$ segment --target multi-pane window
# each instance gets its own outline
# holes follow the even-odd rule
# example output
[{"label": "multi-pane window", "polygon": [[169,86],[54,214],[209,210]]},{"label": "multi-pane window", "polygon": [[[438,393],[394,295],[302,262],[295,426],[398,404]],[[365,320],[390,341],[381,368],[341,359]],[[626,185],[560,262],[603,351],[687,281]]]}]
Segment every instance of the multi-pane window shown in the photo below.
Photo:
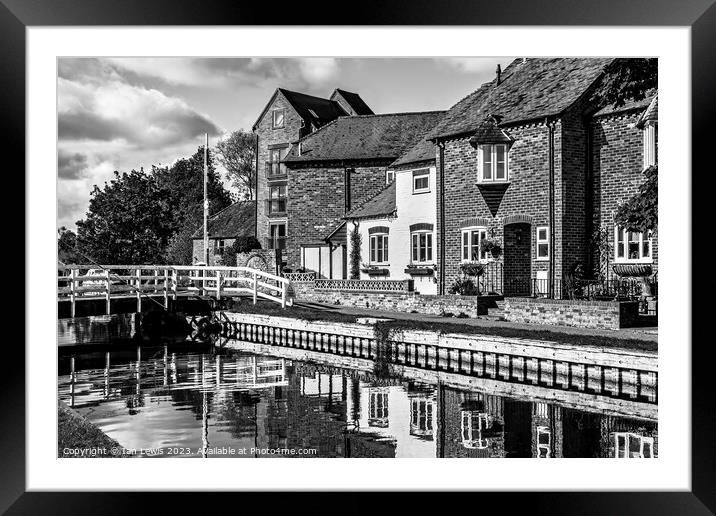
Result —
[{"label": "multi-pane window", "polygon": [[269,214],[282,213],[286,213],[286,185],[281,185],[277,186],[271,186],[269,194],[268,210]]},{"label": "multi-pane window", "polygon": [[542,426],[537,426],[537,458],[547,458],[551,457],[551,431],[548,427]]},{"label": "multi-pane window", "polygon": [[386,427],[388,424],[389,413],[388,411],[389,407],[388,403],[389,399],[389,391],[384,388],[371,388],[369,391],[369,411],[368,409],[369,415],[368,425],[374,427]]},{"label": "multi-pane window", "polygon": [[391,170],[387,170],[386,173],[386,185],[388,185],[395,181],[395,171]]},{"label": "multi-pane window", "polygon": [[654,441],[653,437],[646,437],[638,434],[627,432],[617,432],[613,434],[614,436],[614,449],[616,458],[655,458],[654,447]]},{"label": "multi-pane window", "polygon": [[506,144],[483,144],[478,147],[478,178],[480,182],[506,182],[508,179],[508,160],[507,155],[508,149]]},{"label": "multi-pane window", "polygon": [[388,234],[384,233],[377,233],[370,236],[370,263],[374,264],[388,263]]},{"label": "multi-pane window", "polygon": [[651,247],[652,243],[650,234],[645,234],[641,232],[628,231],[619,227],[615,227],[615,261],[620,262],[651,262]]},{"label": "multi-pane window", "polygon": [[286,171],[285,166],[281,162],[282,158],[284,158],[289,147],[285,147],[283,148],[273,148],[268,151],[267,173],[268,178],[270,179],[274,176],[285,175]]},{"label": "multi-pane window", "polygon": [[433,238],[432,231],[419,231],[411,233],[411,263],[425,263],[432,262],[433,258]]},{"label": "multi-pane window", "polygon": [[481,241],[485,239],[487,233],[486,228],[475,227],[477,228],[466,228],[461,230],[461,243],[462,253],[461,257],[463,262],[471,262],[487,259],[487,252],[483,253],[481,250]]},{"label": "multi-pane window", "polygon": [[477,411],[469,410],[463,410],[461,413],[461,434],[463,447],[473,449],[484,449],[488,447],[488,439],[483,436],[485,429],[489,426],[488,415]]},{"label": "multi-pane window", "polygon": [[433,403],[430,399],[419,397],[411,399],[410,414],[410,433],[414,435],[428,435],[432,434],[433,428],[433,424],[434,408]]},{"label": "multi-pane window", "polygon": [[269,228],[269,236],[268,249],[285,249],[286,231],[286,223],[277,223],[275,224],[271,224]]},{"label": "multi-pane window", "polygon": [[225,248],[225,240],[223,239],[218,239],[216,243],[216,245],[215,254],[219,256],[223,256]]},{"label": "multi-pane window", "polygon": [[272,112],[272,128],[280,128],[284,127],[285,121],[285,113],[283,109],[277,109]]},{"label": "multi-pane window", "polygon": [[413,193],[424,193],[430,191],[430,176],[428,170],[423,170],[419,171],[415,171],[413,174]]},{"label": "multi-pane window", "polygon": [[545,260],[549,259],[549,228],[546,226],[538,226],[536,229],[536,260]]}]

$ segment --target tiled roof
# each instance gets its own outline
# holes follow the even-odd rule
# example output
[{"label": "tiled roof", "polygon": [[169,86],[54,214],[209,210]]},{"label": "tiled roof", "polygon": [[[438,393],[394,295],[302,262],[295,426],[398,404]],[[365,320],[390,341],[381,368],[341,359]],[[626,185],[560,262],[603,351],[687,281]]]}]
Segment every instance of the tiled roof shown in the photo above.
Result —
[{"label": "tiled roof", "polygon": [[351,92],[337,88],[335,92],[339,93],[351,107],[357,115],[371,115],[375,113],[370,108],[363,100],[359,94]]},{"label": "tiled roof", "polygon": [[499,115],[502,124],[507,124],[536,119],[546,116],[560,114],[582,96],[585,92],[599,77],[611,59],[599,58],[530,58],[525,60],[516,58],[502,73],[500,85],[495,80],[488,82],[453,106],[441,121],[428,135],[430,139],[454,136],[474,132],[487,115]]},{"label": "tiled roof", "polygon": [[318,128],[330,122],[338,117],[346,114],[337,102],[326,99],[284,89],[280,88],[278,89],[301,117]]},{"label": "tiled roof", "polygon": [[298,154],[298,145],[293,145],[285,160],[286,163],[334,160],[387,159],[394,160],[424,137],[425,133],[435,124],[444,112],[440,111],[340,117],[331,123],[300,140],[301,155]]},{"label": "tiled roof", "polygon": [[[254,236],[255,232],[255,201],[244,201],[235,203],[220,211],[213,216],[208,220],[208,232],[210,238],[230,238]],[[192,238],[203,238],[203,226],[195,231]]]},{"label": "tiled roof", "polygon": [[395,180],[374,196],[365,202],[360,206],[347,213],[343,218],[350,219],[374,217],[389,215],[393,213],[396,209],[396,201],[395,197],[396,191]]},{"label": "tiled roof", "polygon": [[654,98],[655,93],[648,93],[644,99],[638,101],[634,100],[628,100],[621,106],[617,107],[613,105],[608,105],[598,110],[593,116],[601,116],[629,111],[646,109],[650,104]]},{"label": "tiled roof", "polygon": [[390,167],[397,167],[430,160],[435,161],[436,157],[435,144],[431,141],[421,138],[416,144],[390,165]]}]

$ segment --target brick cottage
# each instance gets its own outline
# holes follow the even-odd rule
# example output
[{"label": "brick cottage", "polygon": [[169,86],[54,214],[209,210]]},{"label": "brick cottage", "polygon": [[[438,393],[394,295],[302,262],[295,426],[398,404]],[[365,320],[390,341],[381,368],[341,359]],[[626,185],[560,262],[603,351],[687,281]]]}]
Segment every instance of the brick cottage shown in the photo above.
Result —
[{"label": "brick cottage", "polygon": [[290,144],[322,127],[341,116],[369,115],[373,113],[358,94],[336,89],[328,99],[313,96],[278,88],[274,93],[262,111],[253,127],[257,140],[256,226],[256,235],[262,246],[267,249],[283,249],[286,245],[289,204],[288,200],[289,182],[288,171],[282,162],[288,153]]},{"label": "brick cottage", "polygon": [[[207,225],[209,240],[209,266],[220,265],[237,265],[233,263],[224,263],[223,258],[225,250],[232,246],[237,238],[243,238],[254,237],[255,225],[255,201],[241,201],[233,204],[220,211],[207,220]],[[192,264],[204,263],[205,258],[204,253],[203,226],[197,229],[192,236]]]},{"label": "brick cottage", "polygon": [[[427,137],[437,148],[437,261],[438,293],[445,293],[459,276],[461,262],[488,261],[502,269],[503,292],[505,296],[540,295],[559,298],[562,282],[578,264],[592,268],[594,259],[589,246],[595,229],[600,228],[613,239],[612,262],[634,262],[656,264],[656,235],[643,235],[614,227],[613,215],[617,205],[632,196],[644,180],[643,170],[656,161],[656,100],[651,98],[616,109],[596,105],[594,93],[609,59],[516,59],[492,80],[453,106]],[[502,248],[496,257],[487,254],[481,243],[487,238]]]}]

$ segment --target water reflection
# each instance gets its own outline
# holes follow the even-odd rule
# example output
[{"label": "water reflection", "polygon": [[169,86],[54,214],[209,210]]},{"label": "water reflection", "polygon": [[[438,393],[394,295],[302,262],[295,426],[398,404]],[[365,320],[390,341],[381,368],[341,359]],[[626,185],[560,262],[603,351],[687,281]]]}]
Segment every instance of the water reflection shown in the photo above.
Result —
[{"label": "water reflection", "polygon": [[367,370],[329,364],[229,349],[219,353],[190,353],[171,351],[167,346],[126,351],[93,353],[59,358],[59,396],[127,448],[152,450],[145,455],[169,456],[156,450],[185,449],[193,456],[214,457],[213,450],[223,447],[246,450],[245,456],[263,457],[262,449],[312,449],[317,457],[533,457],[538,458],[581,457],[651,458],[657,456],[657,425],[653,419],[610,415],[542,401],[494,394],[469,386],[461,387],[400,376],[378,379]]}]

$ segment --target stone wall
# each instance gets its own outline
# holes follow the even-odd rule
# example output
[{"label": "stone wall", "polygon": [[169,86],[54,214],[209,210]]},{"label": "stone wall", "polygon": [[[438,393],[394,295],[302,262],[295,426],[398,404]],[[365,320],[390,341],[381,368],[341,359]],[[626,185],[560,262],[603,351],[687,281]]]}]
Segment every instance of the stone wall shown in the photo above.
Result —
[{"label": "stone wall", "polygon": [[638,302],[559,300],[523,298],[505,298],[504,305],[504,316],[507,321],[535,324],[545,324],[588,328],[609,329],[614,330],[632,325],[634,321],[638,316]]},{"label": "stone wall", "polygon": [[296,300],[314,302],[332,305],[338,305],[362,308],[385,310],[408,313],[412,312],[433,315],[441,315],[445,313],[451,313],[456,316],[462,313],[470,317],[487,314],[487,306],[482,302],[478,304],[476,296],[444,295],[445,296],[423,295],[412,292],[401,293],[389,292],[356,292],[334,291],[315,289],[313,282],[292,282]]},{"label": "stone wall", "polygon": [[273,274],[279,275],[281,260],[281,250],[263,249],[258,249],[243,253],[237,253],[236,258],[236,264],[225,264],[228,265],[235,265],[239,267],[249,267]]}]

